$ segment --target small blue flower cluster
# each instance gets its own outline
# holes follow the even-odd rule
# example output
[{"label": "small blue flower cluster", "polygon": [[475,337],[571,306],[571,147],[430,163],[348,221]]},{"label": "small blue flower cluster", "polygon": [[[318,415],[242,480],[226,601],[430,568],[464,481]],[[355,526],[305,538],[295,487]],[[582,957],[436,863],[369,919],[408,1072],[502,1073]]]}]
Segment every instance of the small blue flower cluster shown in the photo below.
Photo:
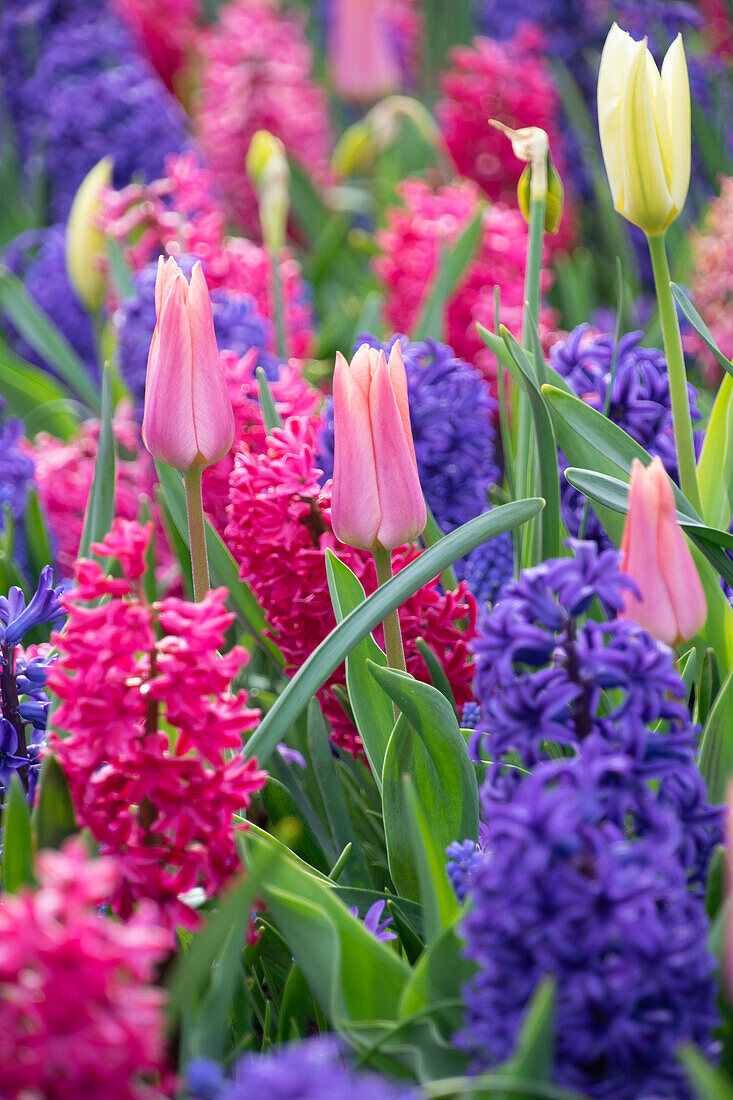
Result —
[{"label": "small blue flower cluster", "polygon": [[0,424],[0,531],[3,530],[6,508],[9,509],[11,519],[15,527],[14,534],[14,556],[22,561],[23,557],[22,523],[24,519],[28,489],[33,484],[34,470],[33,458],[18,447],[23,435],[23,425],[17,420],[7,419],[4,425]]},{"label": "small blue flower cluster", "polygon": [[201,1060],[189,1064],[187,1078],[188,1092],[192,1100],[247,1100],[261,1093],[270,1100],[323,1100],[347,1097],[351,1100],[419,1100],[420,1093],[414,1088],[371,1073],[354,1072],[341,1055],[339,1045],[331,1038],[317,1037],[279,1048],[268,1054],[251,1054],[239,1060],[231,1077],[225,1077],[220,1068],[213,1063]]},{"label": "small blue flower cluster", "polygon": [[[354,352],[363,343],[389,354],[396,341],[400,341],[407,377],[411,425],[420,479],[427,503],[442,530],[447,533],[487,510],[489,490],[499,479],[495,424],[496,406],[480,373],[463,360],[456,358],[451,348],[431,339],[412,343],[403,335],[397,335],[384,344],[369,334],[362,334],[354,346]],[[496,537],[456,564],[458,579],[465,579],[478,602],[492,602],[500,588],[513,572],[513,543],[509,534]],[[326,478],[333,474],[333,404],[329,398],[323,408],[319,462]]]},{"label": "small blue flower cluster", "polygon": [[[22,64],[13,64],[4,75],[5,99],[12,111],[20,160],[28,177],[53,180],[49,211],[53,220],[66,220],[76,189],[90,169],[106,154],[114,157],[114,186],[124,186],[137,175],[149,180],[162,176],[166,154],[180,151],[188,145],[184,113],[146,61],[137,52],[123,26],[101,6],[81,4],[55,4],[48,20],[47,33],[37,38],[20,11],[11,11],[0,25],[0,58],[13,55],[14,42],[26,48]],[[13,3],[12,10],[24,6]]]},{"label": "small blue flower cluster", "polygon": [[[66,264],[66,227],[62,223],[42,229],[23,232],[8,245],[2,256],[2,264],[22,280],[29,296],[64,336],[84,363],[91,377],[98,381],[100,373],[91,319],[79,300],[69,280]],[[28,361],[54,374],[54,369],[16,330],[9,319],[0,315],[3,334],[17,354]]]},{"label": "small blue flower cluster", "polygon": [[36,591],[29,602],[20,588],[12,587],[7,597],[0,595],[0,787],[6,789],[13,771],[17,772],[29,799],[32,803],[40,767],[40,754],[45,742],[49,700],[45,692],[46,671],[53,658],[40,655],[30,657],[15,650],[27,633],[37,627],[58,620],[63,613],[60,603],[63,586],[54,587],[52,567],[46,565],[41,573]]},{"label": "small blue flower cluster", "polygon": [[695,760],[697,731],[691,723],[673,653],[631,622],[604,620],[603,607],[617,612],[632,581],[620,572],[617,552],[570,540],[573,556],[544,562],[507,584],[493,609],[479,616],[475,690],[481,713],[471,745],[477,759],[485,751],[491,761],[481,793],[482,816],[486,824],[480,852],[451,846],[449,873],[463,896],[470,890],[473,904],[463,924],[467,954],[479,967],[466,992],[466,1024],[458,1040],[480,1068],[495,1065],[511,1054],[530,995],[544,974],[557,978],[557,1082],[591,1096],[630,1100],[639,1096],[684,1097],[688,1095],[674,1049],[689,1040],[711,1054],[716,1020],[714,966],[706,947],[705,885],[712,852],[723,836],[721,810],[710,805]]},{"label": "small blue flower cluster", "polygon": [[[608,412],[609,418],[623,429],[653,456],[658,455],[672,478],[677,479],[676,455],[668,373],[665,356],[660,350],[641,346],[642,332],[632,332],[620,337]],[[581,324],[550,350],[551,365],[583,400],[598,411],[604,411],[611,377],[615,338],[611,333],[592,335],[587,324]],[[571,535],[578,536],[586,498],[561,477],[561,503],[563,519]],[[585,534],[604,548],[610,547],[611,543],[595,513],[590,509]],[[692,419],[699,419],[696,389],[687,384]],[[561,474],[569,464],[560,453]]]},{"label": "small blue flower cluster", "polygon": [[[157,260],[132,276],[134,294],[124,300],[114,319],[118,334],[118,360],[121,374],[137,403],[141,408],[144,398],[148,353],[156,321],[154,292],[157,270]],[[270,324],[257,312],[254,302],[249,297],[218,289],[211,293],[212,306],[217,343],[220,350],[230,349],[241,356],[251,348],[257,348],[259,352],[256,366],[262,366],[270,380],[275,380],[278,372],[277,360],[265,349],[269,346]],[[176,260],[186,276],[190,277],[196,258],[183,255]]]}]

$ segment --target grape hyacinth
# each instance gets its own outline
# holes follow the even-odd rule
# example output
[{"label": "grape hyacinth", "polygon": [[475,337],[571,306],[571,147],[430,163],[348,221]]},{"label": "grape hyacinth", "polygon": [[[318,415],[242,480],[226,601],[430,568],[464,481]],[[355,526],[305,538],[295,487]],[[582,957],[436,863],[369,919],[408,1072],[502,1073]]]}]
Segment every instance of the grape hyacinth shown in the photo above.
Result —
[{"label": "grape hyacinth", "polygon": [[48,645],[21,647],[25,635],[39,626],[56,622],[64,616],[60,602],[63,586],[53,587],[53,570],[47,565],[41,572],[36,590],[28,603],[20,587],[11,587],[7,596],[0,596],[0,788],[7,788],[11,772],[16,771],[28,798],[32,804],[40,767],[40,755],[45,743],[49,700],[45,690],[47,673],[53,659]]},{"label": "grape hyacinth", "polygon": [[[450,247],[475,215],[481,200],[478,185],[467,179],[433,190],[421,179],[411,178],[400,182],[396,191],[403,205],[386,210],[386,227],[375,234],[382,254],[374,259],[374,268],[386,291],[385,317],[395,332],[413,327],[434,283],[442,247]],[[513,332],[521,331],[524,296],[524,276],[527,247],[527,224],[519,211],[498,202],[484,209],[481,240],[474,258],[448,303],[444,336],[456,356],[476,366],[491,382],[496,376],[496,360],[476,331],[476,321],[494,331],[494,286],[500,289],[500,322]],[[554,311],[543,306],[539,320],[541,338],[546,342],[556,321]],[[545,267],[542,274],[542,291],[548,293],[553,279]],[[547,264],[550,254],[546,247],[542,257]]]},{"label": "grape hyacinth", "polygon": [[83,840],[68,840],[60,851],[44,850],[36,857],[37,888],[4,894],[0,914],[0,1056],[3,1061],[3,1093],[8,1097],[33,1096],[71,1100],[157,1100],[172,1084],[165,1057],[165,992],[154,983],[159,969],[174,946],[174,936],[158,925],[155,905],[147,900],[127,925],[100,914],[99,906],[120,888],[121,871],[112,858],[90,859]]},{"label": "grape hyacinth", "polygon": [[[411,426],[420,479],[427,503],[441,528],[446,534],[487,510],[489,490],[499,479],[495,425],[496,405],[483,378],[475,368],[455,356],[450,348],[431,339],[412,343],[406,336],[396,335],[384,344],[369,334],[362,334],[354,344],[353,352],[363,343],[385,351],[387,357],[396,342],[400,342],[407,376]],[[457,577],[466,580],[478,603],[490,602],[513,571],[513,542],[509,533],[493,539],[456,564]],[[329,398],[324,404],[319,442],[319,461],[325,477],[331,477],[333,470],[333,401]]]},{"label": "grape hyacinth", "polygon": [[188,1070],[188,1100],[246,1100],[259,1093],[267,1094],[269,1100],[323,1100],[348,1096],[350,1100],[418,1100],[420,1093],[415,1088],[369,1072],[358,1072],[351,1069],[341,1053],[338,1043],[333,1038],[320,1036],[272,1050],[266,1054],[249,1054],[239,1059],[231,1076],[227,1077],[212,1063],[200,1061],[192,1063]]},{"label": "grape hyacinth", "polygon": [[[653,456],[658,455],[672,478],[677,481],[677,461],[666,358],[660,350],[641,346],[642,332],[632,332],[621,336],[617,349],[615,371],[607,415]],[[587,324],[582,324],[553,346],[550,352],[550,363],[584,401],[598,411],[605,411],[616,337],[610,333],[593,333]],[[579,535],[586,497],[561,477],[561,502],[563,519],[571,536]],[[591,507],[584,533],[602,548],[610,548],[611,542]],[[690,410],[693,420],[699,419],[696,389],[688,383]],[[560,470],[564,472],[568,464],[560,451]]]},{"label": "grape hyacinth", "polygon": [[[43,229],[24,231],[8,245],[2,256],[2,264],[23,281],[27,294],[63,335],[79,356],[93,379],[99,380],[100,371],[91,318],[79,300],[69,280],[66,265],[66,225],[58,224]],[[10,319],[0,315],[3,334],[17,354],[28,361],[54,374],[54,367],[33,348],[24,337],[15,330]]]},{"label": "grape hyacinth", "polygon": [[[122,375],[132,395],[141,407],[144,400],[148,353],[156,321],[154,290],[158,263],[151,263],[132,276],[134,294],[124,300],[114,320],[119,335],[118,360]],[[231,350],[242,356],[253,347],[259,352],[255,366],[262,366],[271,381],[277,375],[277,365],[273,357],[265,349],[273,344],[269,323],[257,313],[253,300],[248,296],[234,294],[220,288],[212,292],[211,297],[217,343],[220,350]],[[195,261],[195,257],[177,256],[176,260],[188,279]]]},{"label": "grape hyacinth", "polygon": [[[479,968],[465,991],[467,1021],[457,1040],[480,1069],[494,1066],[511,1055],[529,999],[543,975],[556,979],[556,1082],[593,1097],[633,1100],[640,1096],[689,1097],[675,1048],[683,1041],[695,1042],[708,1056],[714,1054],[713,1032],[717,1022],[714,962],[707,951],[704,891],[711,854],[723,835],[721,810],[710,805],[694,758],[697,742],[672,652],[630,622],[584,619],[592,604],[618,611],[631,581],[618,571],[619,554],[570,540],[573,557],[543,562],[509,583],[492,611],[481,615],[477,640],[475,692],[482,712],[471,746],[491,760],[481,792],[482,819],[486,822],[481,855],[461,844],[451,845],[449,873],[459,889],[470,892],[472,904],[463,924],[467,955]],[[548,743],[562,747],[565,759],[551,759]]]},{"label": "grape hyacinth", "polygon": [[91,168],[106,154],[114,157],[114,186],[122,187],[138,175],[151,181],[162,174],[166,154],[180,151],[188,145],[183,111],[148,65],[136,52],[126,30],[110,14],[80,23],[63,24],[45,41],[42,59],[22,92],[27,105],[21,130],[21,148],[27,164],[40,155],[45,177],[54,181],[50,196],[50,213],[55,220],[65,220],[77,189]]},{"label": "grape hyacinth", "polygon": [[[151,606],[145,599],[142,581],[151,527],[118,518],[102,543],[91,545],[94,554],[119,561],[122,577],[105,576],[98,562],[81,558],[76,565],[76,587],[61,601],[69,617],[65,633],[52,636],[60,655],[49,676],[49,685],[58,698],[52,747],[67,777],[79,823],[89,830],[103,853],[112,856],[123,874],[110,903],[115,912],[128,919],[142,900],[151,898],[160,906],[162,922],[194,928],[198,917],[181,896],[198,887],[207,897],[217,892],[239,867],[233,815],[245,812],[251,795],[266,779],[254,760],[245,760],[240,751],[243,735],[257,723],[258,713],[247,706],[245,693],[232,694],[229,684],[248,658],[247,651],[237,645],[222,656],[223,637],[235,617],[225,609],[227,589],[214,589],[198,604],[168,596]],[[100,699],[99,683],[105,683],[104,697]]]}]

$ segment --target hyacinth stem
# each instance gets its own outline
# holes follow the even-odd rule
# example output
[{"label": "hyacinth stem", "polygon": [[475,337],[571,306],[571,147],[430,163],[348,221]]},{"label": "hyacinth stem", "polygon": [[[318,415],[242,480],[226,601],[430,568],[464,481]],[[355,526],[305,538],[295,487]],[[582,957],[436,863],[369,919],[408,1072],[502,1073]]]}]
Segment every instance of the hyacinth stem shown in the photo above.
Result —
[{"label": "hyacinth stem", "polygon": [[273,250],[271,257],[273,287],[274,309],[276,328],[278,356],[283,363],[286,359],[283,294],[277,252]]},{"label": "hyacinth stem", "polygon": [[[383,625],[387,660],[389,667],[402,671],[406,671],[405,656],[397,609],[384,620]],[[380,587],[392,578],[393,574],[390,550],[376,549],[372,551],[375,562],[378,582]],[[397,711],[395,707],[395,715]]]},{"label": "hyacinth stem", "polygon": [[203,600],[210,588],[210,583],[202,492],[202,469],[198,468],[183,472],[187,509],[190,551],[192,567],[194,599],[197,603]]},{"label": "hyacinth stem", "polygon": [[680,483],[683,493],[701,516],[702,508],[694,449],[694,441],[687,386],[687,379],[679,324],[670,285],[670,276],[664,235],[647,237],[651,257],[667,364]]}]

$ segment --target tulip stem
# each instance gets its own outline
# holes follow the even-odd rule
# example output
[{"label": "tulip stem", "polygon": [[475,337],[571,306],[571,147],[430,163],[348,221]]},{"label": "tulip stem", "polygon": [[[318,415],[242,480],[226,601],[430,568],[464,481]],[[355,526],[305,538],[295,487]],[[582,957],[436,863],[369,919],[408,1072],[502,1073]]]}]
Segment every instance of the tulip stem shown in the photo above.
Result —
[{"label": "tulip stem", "polygon": [[647,236],[651,257],[665,351],[667,361],[676,448],[681,489],[698,514],[702,517],[702,505],[697,474],[692,423],[690,413],[686,371],[678,318],[670,286],[671,281],[664,235]]},{"label": "tulip stem", "polygon": [[[388,615],[383,624],[386,654],[389,667],[402,671],[406,671],[406,665],[401,630],[399,622],[398,611],[396,610]],[[376,549],[372,551],[375,562],[378,583],[380,587],[392,578],[393,574],[391,556],[391,551],[384,549]],[[395,716],[397,716],[397,708],[395,708]]]},{"label": "tulip stem", "polygon": [[192,567],[194,597],[195,603],[203,600],[210,588],[210,584],[202,490],[202,468],[187,471],[183,473],[186,498],[191,561]]}]

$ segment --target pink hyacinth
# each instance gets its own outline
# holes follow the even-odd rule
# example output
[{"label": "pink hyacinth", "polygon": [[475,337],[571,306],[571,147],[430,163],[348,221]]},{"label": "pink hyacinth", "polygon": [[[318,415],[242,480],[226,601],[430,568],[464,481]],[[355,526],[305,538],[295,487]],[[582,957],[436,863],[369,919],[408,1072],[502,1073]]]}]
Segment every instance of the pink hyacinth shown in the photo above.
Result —
[{"label": "pink hyacinth", "polygon": [[[491,117],[514,129],[535,125],[547,132],[554,162],[567,187],[566,156],[560,121],[560,100],[542,52],[542,43],[537,31],[524,24],[513,38],[503,43],[478,36],[470,47],[456,47],[451,54],[452,68],[441,77],[442,96],[435,109],[449,149],[461,174],[477,182],[492,201],[500,200],[515,208],[517,185],[525,164],[515,157],[505,136],[487,123]],[[549,237],[551,249],[568,242],[568,213],[564,217],[566,227],[559,238]]]},{"label": "pink hyacinth", "polygon": [[270,0],[251,0],[247,3],[231,4],[222,8],[219,23],[204,35],[200,44],[202,82],[194,108],[194,126],[211,166],[215,180],[225,198],[229,214],[237,218],[252,236],[259,233],[256,198],[245,173],[245,159],[251,138],[257,130],[267,129],[282,141],[288,153],[320,183],[327,182],[332,141],[325,93],[314,83],[312,54],[299,17],[279,11]]},{"label": "pink hyacinth", "polygon": [[185,66],[187,54],[195,44],[198,32],[198,23],[201,17],[199,0],[113,0],[113,9],[133,35],[142,51],[170,89],[176,91],[176,77]]},{"label": "pink hyacinth", "polygon": [[[404,206],[391,208],[387,213],[387,227],[377,233],[377,240],[383,254],[375,260],[374,266],[386,289],[386,315],[390,328],[408,332],[417,319],[434,282],[442,246],[451,245],[470,222],[480,200],[479,187],[471,181],[459,181],[434,191],[421,179],[407,179],[397,189]],[[496,360],[477,334],[475,324],[480,321],[487,329],[494,330],[494,285],[498,285],[501,297],[500,321],[517,336],[521,332],[527,240],[527,226],[520,212],[500,202],[485,208],[481,243],[448,305],[446,330],[440,336],[454,348],[456,355],[476,365],[490,381],[496,374]],[[540,316],[540,334],[545,343],[551,337],[556,320],[554,311],[543,306]],[[543,270],[542,291],[548,291],[552,281],[550,272]]]},{"label": "pink hyacinth", "polygon": [[169,596],[151,607],[146,601],[140,578],[151,528],[117,518],[109,536],[91,549],[103,557],[116,557],[123,569],[123,578],[107,578],[97,562],[83,559],[77,564],[76,587],[62,600],[69,621],[63,633],[53,637],[60,654],[49,675],[49,688],[61,699],[53,720],[61,736],[54,734],[50,741],[69,782],[79,822],[88,828],[104,853],[114,856],[122,877],[111,899],[114,910],[127,919],[144,897],[156,900],[167,923],[195,926],[196,915],[180,896],[198,886],[209,897],[239,868],[232,815],[245,812],[251,795],[266,779],[253,760],[245,760],[239,752],[244,733],[255,726],[259,713],[248,708],[245,693],[231,694],[230,683],[249,656],[238,646],[221,655],[225,634],[234,618],[225,608],[226,589],[211,590],[198,605]]},{"label": "pink hyacinth", "polygon": [[[733,355],[733,311],[730,306],[733,295],[733,176],[722,179],[720,197],[712,198],[700,228],[691,234],[692,262],[689,281],[692,298],[721,350],[730,359]],[[716,359],[695,333],[691,332],[685,336],[686,347],[697,356],[709,381],[714,382],[720,377],[721,369]]]},{"label": "pink hyacinth", "polygon": [[156,924],[156,908],[152,902],[144,902],[127,925],[99,913],[98,906],[120,888],[122,869],[112,858],[90,859],[83,841],[68,840],[61,851],[42,851],[36,861],[38,888],[3,895],[0,913],[0,1053],[2,1064],[2,1095],[9,1100],[35,1097],[51,1100],[148,1100],[171,1095],[172,1077],[165,1067],[165,991],[153,985],[158,967],[175,945],[172,934]]},{"label": "pink hyacinth", "polygon": [[[139,270],[161,253],[175,256],[185,254],[201,260],[209,290],[221,288],[252,297],[259,313],[271,322],[269,351],[275,352],[275,293],[271,260],[264,248],[246,239],[228,236],[224,211],[215,197],[211,175],[192,154],[170,156],[166,162],[166,177],[149,184],[132,184],[118,192],[111,190],[106,193],[99,226],[122,247],[127,261],[133,270]],[[278,255],[278,269],[283,303],[286,355],[303,359],[310,354],[315,340],[313,314],[299,264],[285,247]]]},{"label": "pink hyacinth", "polygon": [[[325,553],[329,548],[356,573],[368,594],[376,590],[376,574],[371,553],[339,544],[331,528],[331,484],[320,485],[321,472],[315,464],[317,419],[293,416],[267,439],[267,451],[257,454],[245,446],[237,456],[231,479],[227,542],[239,565],[241,577],[250,584],[263,609],[285,660],[286,669],[291,676],[335,625],[326,576]],[[453,593],[443,593],[436,582],[425,586],[399,609],[408,670],[419,679],[429,680],[428,672],[414,644],[423,636],[445,670],[459,707],[471,698],[472,671],[468,643],[474,635],[476,604],[463,584]],[[345,682],[343,666],[332,676],[319,694],[337,743],[355,754],[361,750],[358,735],[331,689]],[[393,566],[397,571],[421,553],[416,547],[401,547],[393,553]]]},{"label": "pink hyacinth", "polygon": [[[35,485],[56,549],[56,561],[64,577],[73,577],[98,448],[99,421],[84,421],[77,436],[65,442],[45,433],[39,433],[32,444],[25,444],[35,463]],[[129,520],[136,518],[142,503],[147,502],[153,508],[154,469],[151,460],[142,447],[138,428],[131,406],[123,401],[118,407],[114,422],[114,431],[120,450],[117,466],[117,479],[115,499],[115,514]],[[156,556],[162,568],[167,568],[172,561],[159,519],[156,530]]]},{"label": "pink hyacinth", "polygon": [[[222,460],[204,471],[203,479],[204,510],[222,536],[227,524],[227,508],[229,501],[229,479],[235,463],[235,455],[245,446],[256,455],[266,450],[266,433],[258,393],[258,387],[254,372],[258,352],[254,349],[240,359],[232,351],[223,351],[221,358],[235,415],[236,435],[232,449]],[[314,416],[321,399],[319,392],[309,385],[302,376],[300,363],[295,359],[281,367],[279,377],[268,384],[277,409],[283,421],[294,415],[308,418]]]}]

